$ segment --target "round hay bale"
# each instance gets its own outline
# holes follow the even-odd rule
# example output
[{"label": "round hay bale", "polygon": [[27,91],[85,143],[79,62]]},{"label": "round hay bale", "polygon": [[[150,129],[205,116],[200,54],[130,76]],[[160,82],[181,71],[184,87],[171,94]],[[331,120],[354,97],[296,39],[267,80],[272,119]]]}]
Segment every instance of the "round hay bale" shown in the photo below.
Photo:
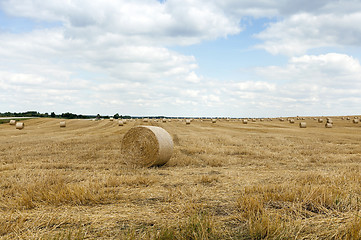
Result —
[{"label": "round hay bale", "polygon": [[282,118],[278,119],[283,122],[285,120]]},{"label": "round hay bale", "polygon": [[124,125],[125,124],[127,123],[127,119],[122,119]]},{"label": "round hay bale", "polygon": [[265,121],[263,120],[265,119],[260,119],[261,122]]},{"label": "round hay bale", "polygon": [[110,121],[113,121],[115,119],[112,117],[110,117]]},{"label": "round hay bale", "polygon": [[10,120],[9,124],[12,125],[16,125],[16,120]]},{"label": "round hay bale", "polygon": [[65,121],[61,121],[60,124],[61,129],[62,127],[66,127],[66,122]]},{"label": "round hay bale", "polygon": [[252,122],[256,122],[256,119],[252,119]]},{"label": "round hay bale", "polygon": [[172,138],[168,132],[162,128],[154,126],[138,126],[133,128],[132,128],[127,132],[123,138],[122,142],[121,151],[125,158],[125,160],[133,165],[143,166],[144,167],[159,166],[163,165],[168,162],[172,155],[173,151],[173,142]]},{"label": "round hay bale", "polygon": [[306,128],[307,125],[306,122],[300,122],[299,125],[300,128]]},{"label": "round hay bale", "polygon": [[333,122],[331,118],[327,118],[327,123],[331,123],[332,125]]},{"label": "round hay bale", "polygon": [[144,118],[143,121],[144,122],[148,122],[150,120],[148,118]]},{"label": "round hay bale", "polygon": [[218,121],[216,119],[212,119],[212,123],[216,123]]},{"label": "round hay bale", "polygon": [[350,120],[350,117],[347,117],[346,120]]},{"label": "round hay bale", "polygon": [[243,119],[243,122],[242,120],[243,124],[247,124],[248,122],[248,120],[247,119]]},{"label": "round hay bale", "polygon": [[124,122],[121,120],[118,121],[118,126],[123,126]]},{"label": "round hay bale", "polygon": [[325,128],[332,128],[333,126],[333,124],[331,123],[326,123],[325,126]]},{"label": "round hay bale", "polygon": [[289,119],[289,123],[295,123],[294,119]]},{"label": "round hay bale", "polygon": [[166,123],[167,121],[166,117],[165,119],[164,117],[162,120],[163,123]]},{"label": "round hay bale", "polygon": [[190,119],[186,119],[186,125],[188,125],[192,122],[191,121]]},{"label": "round hay bale", "polygon": [[24,124],[23,122],[17,122],[16,125],[16,129],[20,129],[19,130],[23,129],[25,125]]},{"label": "round hay bale", "polygon": [[356,124],[360,123],[359,122],[359,119],[353,119],[353,123]]},{"label": "round hay bale", "polygon": [[318,121],[318,123],[323,123],[323,119],[321,118],[319,118]]}]

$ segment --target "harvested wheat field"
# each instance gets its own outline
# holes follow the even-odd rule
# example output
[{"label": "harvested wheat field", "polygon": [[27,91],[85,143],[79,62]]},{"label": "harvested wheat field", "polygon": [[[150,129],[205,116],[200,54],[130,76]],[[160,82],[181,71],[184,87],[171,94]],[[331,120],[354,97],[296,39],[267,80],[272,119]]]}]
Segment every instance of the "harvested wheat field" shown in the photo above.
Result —
[{"label": "harvested wheat field", "polygon": [[[219,120],[215,122],[194,120],[191,125],[186,125],[184,121],[160,122],[137,120],[120,127],[116,121],[67,120],[65,128],[59,128],[59,119],[32,119],[24,121],[26,128],[19,130],[8,124],[0,124],[0,239],[263,239],[361,239],[361,124],[355,124],[340,117],[333,117],[333,128],[327,128],[316,120],[306,117],[307,128],[300,128],[298,119],[293,125],[286,121],[259,121],[243,124],[241,120]],[[172,158],[162,167],[144,168],[131,165],[121,155],[121,144],[124,134],[131,128],[138,125],[151,125],[163,127],[173,137],[174,149]]]}]

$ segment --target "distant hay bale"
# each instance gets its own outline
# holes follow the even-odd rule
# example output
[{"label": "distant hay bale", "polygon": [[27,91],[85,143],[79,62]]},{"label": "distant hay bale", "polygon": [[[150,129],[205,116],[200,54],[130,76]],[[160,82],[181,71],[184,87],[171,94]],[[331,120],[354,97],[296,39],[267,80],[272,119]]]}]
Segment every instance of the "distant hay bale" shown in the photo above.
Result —
[{"label": "distant hay bale", "polygon": [[164,117],[162,120],[163,123],[166,123],[167,121],[166,117],[165,119]]},{"label": "distant hay bale", "polygon": [[125,123],[121,120],[118,121],[118,126],[123,126],[124,124]]},{"label": "distant hay bale", "polygon": [[216,119],[212,119],[212,123],[216,123],[218,121]]},{"label": "distant hay bale", "polygon": [[347,117],[346,120],[350,120],[350,117]]},{"label": "distant hay bale", "polygon": [[285,120],[282,118],[278,119],[283,122]]},{"label": "distant hay bale", "polygon": [[327,118],[327,123],[331,123],[332,125],[333,121],[331,118],[330,118]]},{"label": "distant hay bale", "polygon": [[321,118],[319,118],[318,121],[318,123],[323,123],[323,119]]},{"label": "distant hay bale", "polygon": [[359,122],[359,119],[353,119],[353,123],[356,124],[360,123]]},{"label": "distant hay bale", "polygon": [[252,119],[252,122],[256,122],[256,119]]},{"label": "distant hay bale", "polygon": [[185,121],[187,126],[188,125],[192,122],[191,121],[190,119],[186,119]]},{"label": "distant hay bale", "polygon": [[333,126],[333,124],[331,123],[326,123],[325,126],[325,128],[332,128]]},{"label": "distant hay bale", "polygon": [[265,119],[260,119],[261,122],[265,121],[263,120]]},{"label": "distant hay bale", "polygon": [[317,120],[317,118],[313,118],[313,120]]},{"label": "distant hay bale", "polygon": [[164,165],[171,158],[173,151],[173,142],[172,138],[168,132],[162,128],[154,126],[139,126],[132,128],[127,132],[123,138],[121,147],[121,151],[127,162],[131,164],[145,167],[158,166]]},{"label": "distant hay bale", "polygon": [[293,119],[289,119],[289,123],[295,123],[295,120]]},{"label": "distant hay bale", "polygon": [[303,120],[305,120],[304,116],[302,119]]},{"label": "distant hay bale", "polygon": [[9,124],[12,125],[16,125],[16,120],[10,120]]},{"label": "distant hay bale", "polygon": [[168,118],[168,122],[171,122],[173,120],[169,119]]},{"label": "distant hay bale", "polygon": [[143,121],[144,122],[148,122],[150,120],[148,118],[144,118]]},{"label": "distant hay bale", "polygon": [[300,128],[306,128],[307,125],[306,122],[300,122],[299,125]]},{"label": "distant hay bale", "polygon": [[127,124],[127,119],[122,119],[123,123],[123,124]]},{"label": "distant hay bale", "polygon": [[66,127],[66,122],[65,121],[61,121],[60,124],[60,126],[61,128]]},{"label": "distant hay bale", "polygon": [[247,119],[243,119],[243,122],[242,120],[243,124],[247,124],[248,122],[248,120]]},{"label": "distant hay bale", "polygon": [[110,121],[113,121],[115,119],[112,117],[110,117]]},{"label": "distant hay bale", "polygon": [[23,122],[17,122],[16,125],[16,129],[20,129],[19,130],[23,129],[25,125],[24,124]]}]

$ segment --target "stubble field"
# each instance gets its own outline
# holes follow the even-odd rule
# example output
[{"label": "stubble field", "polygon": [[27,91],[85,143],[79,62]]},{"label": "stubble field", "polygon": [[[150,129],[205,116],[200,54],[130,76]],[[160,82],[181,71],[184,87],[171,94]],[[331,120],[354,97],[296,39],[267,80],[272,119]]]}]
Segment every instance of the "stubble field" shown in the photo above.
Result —
[{"label": "stubble field", "polygon": [[[297,119],[295,124],[276,120],[243,124],[238,120],[212,122],[195,120],[189,125],[175,120],[166,123],[156,122],[143,123],[139,120],[118,127],[117,121],[67,120],[67,128],[59,128],[60,119],[35,119],[25,120],[25,129],[18,130],[8,124],[0,124],[0,239],[264,239],[361,239],[361,123],[356,124],[335,116],[333,128],[326,129],[323,124],[307,117],[307,128],[299,128]],[[138,168],[127,164],[127,159],[123,159],[120,149],[122,138],[129,129],[137,125],[150,125],[161,126],[172,135],[174,143],[174,155],[165,166],[157,168]]]}]

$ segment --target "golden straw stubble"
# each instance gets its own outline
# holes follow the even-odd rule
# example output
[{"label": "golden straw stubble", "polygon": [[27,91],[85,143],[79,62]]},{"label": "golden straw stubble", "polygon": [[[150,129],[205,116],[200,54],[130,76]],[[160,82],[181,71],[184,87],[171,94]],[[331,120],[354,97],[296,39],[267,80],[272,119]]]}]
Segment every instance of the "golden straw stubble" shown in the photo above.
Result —
[{"label": "golden straw stubble", "polygon": [[158,166],[164,165],[171,158],[173,151],[173,142],[172,138],[168,132],[162,128],[154,126],[138,126],[130,129],[124,136],[122,142],[121,151],[124,157],[124,160],[131,165],[136,165],[145,167]]}]

